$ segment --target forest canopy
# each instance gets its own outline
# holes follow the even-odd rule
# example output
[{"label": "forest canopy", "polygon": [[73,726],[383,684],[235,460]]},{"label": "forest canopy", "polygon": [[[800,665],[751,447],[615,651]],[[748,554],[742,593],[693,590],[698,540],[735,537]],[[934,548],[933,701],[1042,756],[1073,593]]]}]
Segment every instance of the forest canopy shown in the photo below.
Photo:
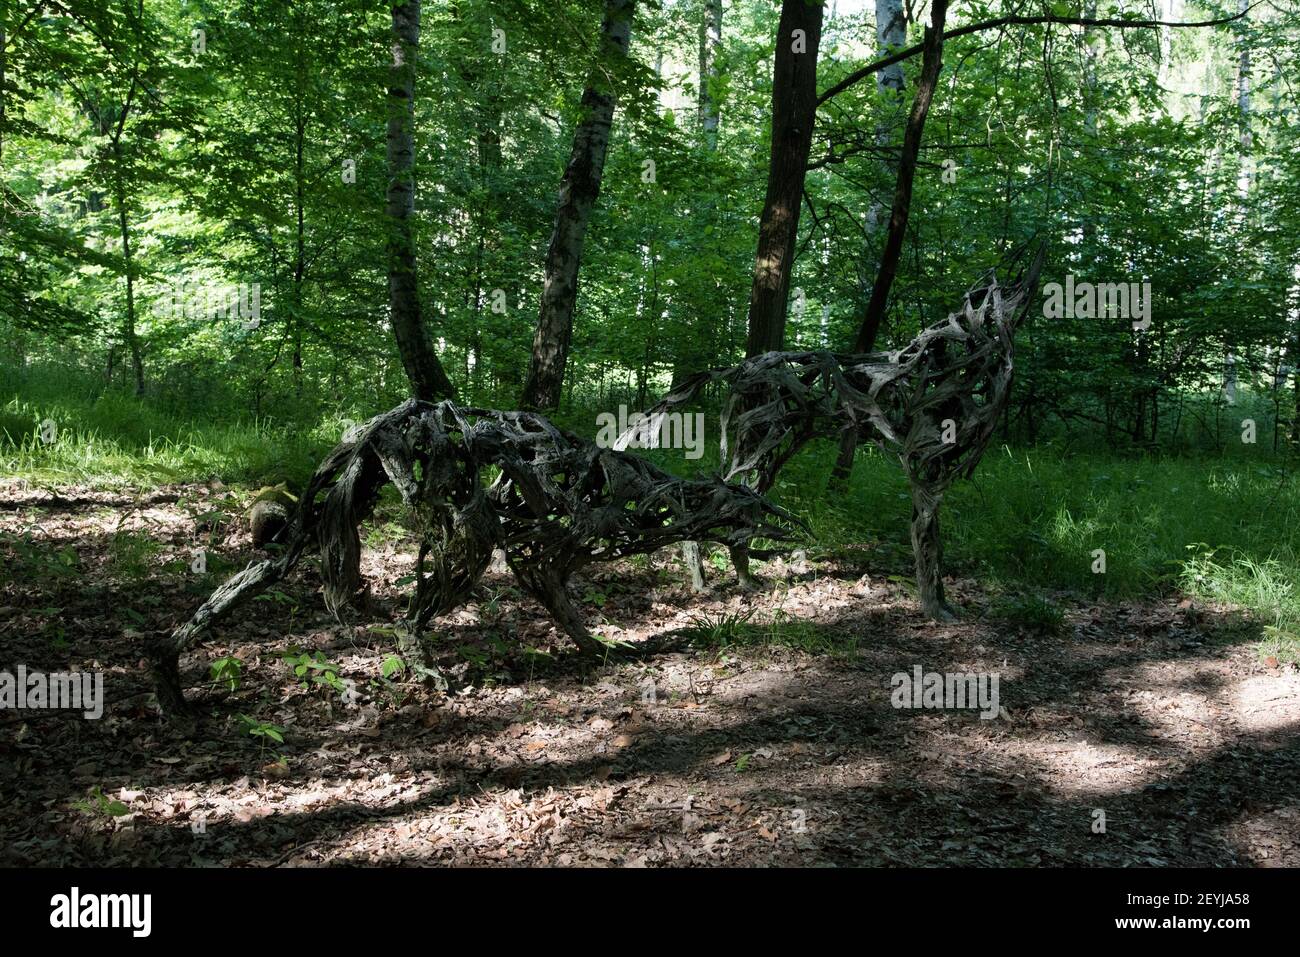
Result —
[{"label": "forest canopy", "polygon": [[[72,375],[93,391],[146,394],[180,416],[266,417],[282,422],[386,409],[409,391],[394,338],[387,281],[391,171],[386,155],[392,28],[388,6],[368,3],[69,3],[9,3],[4,20],[4,200],[0,292],[7,385]],[[880,327],[879,345],[899,345],[954,306],[953,296],[1000,256],[1037,235],[1051,244],[1044,281],[1119,284],[1148,289],[1149,328],[1134,336],[1123,317],[1065,309],[1028,324],[1019,342],[1018,385],[1006,425],[1020,435],[1091,433],[1112,444],[1222,445],[1228,434],[1216,411],[1225,395],[1257,404],[1266,441],[1295,440],[1297,267],[1296,10],[1289,4],[1088,3],[964,3],[950,11],[948,31],[999,19],[1235,20],[1206,29],[1093,27],[1050,22],[1008,23],[949,38],[923,137],[898,272]],[[681,376],[732,361],[744,351],[774,113],[772,66],[779,4],[685,0],[631,5],[627,55],[602,49],[601,3],[457,2],[423,4],[413,102],[412,224],[420,316],[449,382],[461,399],[504,408],[519,405],[549,270],[557,192],[592,92],[613,98],[608,146],[576,273],[562,404],[567,410],[645,404]],[[919,54],[852,82],[865,64],[920,40],[919,9],[897,4],[896,46],[879,46],[872,5],[840,1],[824,7],[815,64],[816,104],[782,339],[785,347],[851,349],[876,282]]]}]

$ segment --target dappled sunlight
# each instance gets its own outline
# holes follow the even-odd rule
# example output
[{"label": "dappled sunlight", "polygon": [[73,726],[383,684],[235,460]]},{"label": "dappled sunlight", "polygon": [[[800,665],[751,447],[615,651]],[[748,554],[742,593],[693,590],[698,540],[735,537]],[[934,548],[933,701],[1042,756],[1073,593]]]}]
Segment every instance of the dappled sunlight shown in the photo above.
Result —
[{"label": "dappled sunlight", "polygon": [[1293,672],[1280,674],[1270,670],[1260,674],[1240,679],[1224,690],[1231,696],[1234,723],[1244,732],[1253,733],[1281,732],[1300,726],[1300,676]]}]

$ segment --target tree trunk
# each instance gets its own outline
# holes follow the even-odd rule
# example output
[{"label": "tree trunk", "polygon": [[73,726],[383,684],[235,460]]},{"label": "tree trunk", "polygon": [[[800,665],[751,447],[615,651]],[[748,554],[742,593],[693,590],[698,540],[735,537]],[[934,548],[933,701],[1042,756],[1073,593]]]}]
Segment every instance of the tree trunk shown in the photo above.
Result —
[{"label": "tree trunk", "polygon": [[746,356],[780,349],[784,346],[789,288],[806,172],[817,106],[816,72],[823,14],[820,1],[783,0],[774,59],[772,103],[773,111],[768,179],[749,304]]},{"label": "tree trunk", "polygon": [[[1243,19],[1235,23],[1239,55],[1237,93],[1240,155],[1238,173],[1237,190],[1241,224],[1245,225],[1249,210],[1248,205],[1253,175],[1251,113],[1252,109],[1251,92],[1251,43],[1248,33],[1248,21]],[[1238,389],[1237,359],[1235,350],[1230,343],[1225,352],[1223,396],[1229,404],[1235,403]],[[1250,0],[1238,0],[1238,11],[1244,14],[1249,10]]]},{"label": "tree trunk", "polygon": [[706,146],[711,151],[716,150],[719,115],[714,89],[719,75],[718,56],[721,44],[722,20],[722,0],[704,0],[704,16],[699,29],[699,40],[698,107],[700,124]]},{"label": "tree trunk", "polygon": [[942,66],[943,34],[947,9],[947,0],[935,0],[932,5],[931,24],[925,31],[923,62],[904,136],[890,221],[876,281],[853,348],[853,352],[867,352],[873,348],[896,273],[906,233],[916,167],[928,111]]},{"label": "tree trunk", "polygon": [[[295,162],[295,201],[296,225],[295,258],[293,280],[293,314],[292,318],[293,342],[292,368],[296,395],[301,396],[303,387],[302,328],[303,289],[305,278],[304,154],[305,122],[302,112],[301,97],[295,104],[298,113],[296,121]],[[302,88],[300,83],[299,90],[300,96]]]},{"label": "tree trunk", "polygon": [[[698,61],[698,117],[704,148],[710,154],[716,153],[718,144],[719,110],[716,98],[717,85],[720,74],[719,61],[722,33],[722,0],[704,0],[699,28]],[[673,351],[671,383],[673,389],[709,362],[707,358],[701,355],[698,346],[699,338],[693,329],[688,337],[682,337]],[[705,221],[712,222],[716,203],[706,198],[702,207]]]},{"label": "tree trunk", "polygon": [[[904,243],[918,158],[928,111],[942,66],[943,38],[948,0],[934,0],[931,11],[931,25],[926,28],[923,45],[923,61],[903,140],[889,225],[875,282],[852,351],[860,353],[872,351],[882,322]],[[856,436],[846,433],[842,440],[840,454],[831,478],[833,489],[846,485],[856,448]]]},{"label": "tree trunk", "polygon": [[136,330],[133,257],[126,201],[126,192],[122,168],[123,159],[119,139],[115,137],[112,146],[116,167],[115,174],[119,227],[126,278],[126,314],[123,326],[123,337],[129,349],[133,370],[135,395],[140,396],[144,394],[144,376],[141,351]]},{"label": "tree trunk", "polygon": [[520,404],[525,408],[552,409],[559,405],[569,349],[585,233],[600,190],[616,102],[612,73],[617,70],[616,63],[627,58],[636,0],[606,0],[601,30],[600,56],[591,70],[581,103],[581,117],[576,130],[570,158],[562,179],[555,222],[546,260],[538,323],[533,344],[529,371]]},{"label": "tree trunk", "polygon": [[420,27],[420,0],[408,0],[392,7],[392,65],[390,71],[387,158],[390,179],[387,194],[389,286],[390,320],[400,355],[415,397],[427,400],[453,396],[454,390],[431,344],[421,313],[412,226],[414,207],[414,91]]},{"label": "tree trunk", "polygon": [[[903,48],[906,38],[906,26],[904,8],[901,0],[876,0],[875,7],[876,30],[878,43],[877,56],[884,57]],[[882,101],[890,104],[892,109],[901,103],[905,80],[904,68],[900,62],[881,69],[876,75],[878,93]],[[868,213],[867,230],[869,236],[868,255],[874,253],[874,235],[878,231],[883,212],[883,204],[873,201]],[[880,146],[887,145],[889,137],[889,126],[879,122],[876,132],[876,143]],[[869,292],[864,288],[863,306],[869,299]]]},{"label": "tree trunk", "polygon": [[[906,28],[904,10],[901,0],[876,0],[875,13],[878,46],[877,57],[883,57],[902,48],[906,40]],[[841,440],[839,454],[831,475],[830,486],[831,491],[843,491],[848,485],[857,448],[856,435],[846,432]],[[899,62],[881,70],[876,75],[878,92],[885,101],[900,102],[905,82],[903,66]],[[866,257],[869,264],[874,248],[882,210],[881,204],[873,202],[868,212],[867,228],[868,238]],[[870,297],[870,287],[863,276],[861,290],[864,320]],[[888,138],[888,127],[881,123],[877,128],[876,141],[878,145],[886,145]]]},{"label": "tree trunk", "polygon": [[2,167],[4,140],[4,135],[7,119],[7,96],[5,90],[7,71],[7,58],[6,35],[4,24],[0,22],[0,170]]}]

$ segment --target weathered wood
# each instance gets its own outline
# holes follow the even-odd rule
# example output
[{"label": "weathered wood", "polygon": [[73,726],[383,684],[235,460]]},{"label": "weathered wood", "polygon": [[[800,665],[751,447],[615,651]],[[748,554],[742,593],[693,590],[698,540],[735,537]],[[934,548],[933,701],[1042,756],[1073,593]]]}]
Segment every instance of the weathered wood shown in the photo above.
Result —
[{"label": "weathered wood", "polygon": [[[692,401],[705,387],[718,382],[728,387],[720,422],[720,455],[724,481],[750,481],[764,494],[772,488],[780,470],[810,439],[841,437],[848,431],[858,441],[870,441],[899,457],[911,485],[915,516],[913,539],[923,610],[934,618],[951,614],[942,596],[938,511],[944,492],[957,477],[970,475],[980,460],[1007,400],[1012,377],[1014,333],[1035,293],[1043,256],[1042,247],[1009,285],[1001,285],[992,270],[966,293],[961,308],[928,328],[901,350],[858,354],[823,351],[762,353],[735,366],[706,371],[686,380],[647,413],[648,421],[626,431],[615,443],[616,450],[628,447],[636,429],[657,429],[661,416]],[[743,543],[733,554],[742,584],[750,583]]]},{"label": "weathered wood", "polygon": [[[607,449],[556,427],[540,414],[476,409],[412,399],[350,432],[317,469],[281,539],[286,550],[280,558],[253,564],[218,588],[192,618],[154,648],[154,675],[161,707],[174,714],[186,709],[178,666],[179,656],[199,643],[218,621],[262,589],[283,577],[310,551],[319,551],[326,605],[337,615],[361,588],[359,524],[370,515],[381,487],[390,481],[413,514],[420,541],[416,586],[403,626],[415,645],[427,621],[465,602],[499,547],[523,588],[543,605],[585,654],[608,650],[589,632],[565,589],[570,576],[585,565],[652,551],[684,541],[713,541],[733,548],[747,545],[754,537],[785,541],[801,523],[749,488],[716,479],[682,480],[630,453]],[[484,482],[485,468],[501,470],[489,487]]]}]

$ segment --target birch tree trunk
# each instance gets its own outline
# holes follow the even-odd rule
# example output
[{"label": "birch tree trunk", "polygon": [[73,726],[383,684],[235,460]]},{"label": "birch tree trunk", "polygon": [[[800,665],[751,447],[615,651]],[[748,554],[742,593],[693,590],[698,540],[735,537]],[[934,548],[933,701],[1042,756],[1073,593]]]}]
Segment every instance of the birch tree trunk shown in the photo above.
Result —
[{"label": "birch tree trunk", "polygon": [[521,401],[522,408],[550,410],[559,405],[570,344],[579,273],[587,227],[599,194],[616,103],[614,85],[611,78],[618,62],[627,59],[636,0],[607,0],[601,28],[600,54],[590,73],[581,103],[581,117],[575,135],[572,150],[561,184],[555,221],[546,260],[538,325],[533,342],[530,366]]},{"label": "birch tree trunk", "polygon": [[407,0],[392,7],[392,64],[390,69],[387,156],[389,175],[386,203],[389,233],[387,243],[390,319],[400,356],[414,396],[428,401],[453,396],[454,390],[432,346],[421,312],[412,224],[414,209],[414,95],[421,17],[420,0]]},{"label": "birch tree trunk", "polygon": [[[1238,48],[1237,98],[1239,133],[1239,160],[1237,190],[1239,205],[1239,220],[1244,227],[1248,213],[1248,203],[1253,175],[1252,163],[1251,92],[1251,51],[1248,33],[1248,19],[1244,18],[1235,24]],[[1225,351],[1223,393],[1225,401],[1229,404],[1235,404],[1238,388],[1237,361],[1234,349],[1229,345]],[[1250,0],[1238,0],[1238,12],[1245,14],[1250,5]]]}]

